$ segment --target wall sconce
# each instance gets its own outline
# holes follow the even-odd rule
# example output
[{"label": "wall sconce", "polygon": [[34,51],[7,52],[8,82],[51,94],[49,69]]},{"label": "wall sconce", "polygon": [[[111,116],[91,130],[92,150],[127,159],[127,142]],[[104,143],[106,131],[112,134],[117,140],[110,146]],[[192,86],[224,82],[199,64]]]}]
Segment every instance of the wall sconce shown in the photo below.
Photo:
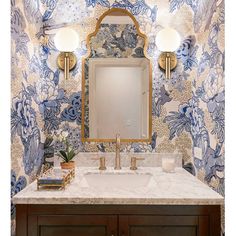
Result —
[{"label": "wall sconce", "polygon": [[181,40],[179,33],[175,30],[171,28],[164,28],[157,33],[156,40],[156,44],[160,51],[162,51],[161,55],[159,56],[158,63],[161,69],[165,70],[165,74],[167,79],[170,79],[170,71],[174,69],[177,65],[177,58],[174,52],[175,51],[177,50],[180,44]]},{"label": "wall sconce", "polygon": [[77,59],[73,51],[78,47],[79,39],[77,32],[72,29],[68,28],[61,28],[56,34],[54,38],[54,42],[57,49],[61,52],[58,57],[57,60],[58,67],[63,70],[64,70],[64,78],[67,79],[69,78],[69,71],[73,69],[76,65],[77,61]]}]

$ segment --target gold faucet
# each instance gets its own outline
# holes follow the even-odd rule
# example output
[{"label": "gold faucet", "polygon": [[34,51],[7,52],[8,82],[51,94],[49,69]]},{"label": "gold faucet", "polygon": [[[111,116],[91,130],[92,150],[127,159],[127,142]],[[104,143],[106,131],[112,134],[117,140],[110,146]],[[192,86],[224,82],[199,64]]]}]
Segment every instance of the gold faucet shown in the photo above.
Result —
[{"label": "gold faucet", "polygon": [[117,134],[116,137],[116,154],[115,161],[115,165],[114,169],[116,170],[120,170],[121,169],[120,160],[120,134]]},{"label": "gold faucet", "polygon": [[105,159],[105,158],[103,155],[102,157],[94,158],[90,158],[93,160],[99,160],[100,165],[99,166],[99,170],[106,170]]},{"label": "gold faucet", "polygon": [[131,165],[130,170],[137,170],[137,163],[136,165],[137,160],[144,160],[144,158],[131,157]]}]

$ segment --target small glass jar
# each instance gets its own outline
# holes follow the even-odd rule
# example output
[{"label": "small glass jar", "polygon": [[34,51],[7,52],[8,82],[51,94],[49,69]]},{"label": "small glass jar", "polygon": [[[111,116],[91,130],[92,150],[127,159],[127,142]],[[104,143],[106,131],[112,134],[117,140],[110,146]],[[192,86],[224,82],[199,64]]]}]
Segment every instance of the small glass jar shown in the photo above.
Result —
[{"label": "small glass jar", "polygon": [[171,155],[165,155],[167,156],[163,156],[162,159],[162,169],[164,172],[171,173],[175,172],[175,164],[176,166],[175,160],[176,160],[175,156]]}]

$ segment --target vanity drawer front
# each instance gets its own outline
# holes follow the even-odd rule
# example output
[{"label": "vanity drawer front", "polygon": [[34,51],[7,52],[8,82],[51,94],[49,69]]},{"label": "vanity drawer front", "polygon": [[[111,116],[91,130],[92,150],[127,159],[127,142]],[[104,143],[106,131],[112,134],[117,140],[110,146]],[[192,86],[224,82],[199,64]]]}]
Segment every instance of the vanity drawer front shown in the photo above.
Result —
[{"label": "vanity drawer front", "polygon": [[34,215],[30,215],[28,221],[29,219],[28,235],[31,236],[66,236],[64,235],[73,236],[109,236],[113,235],[116,236],[117,228],[117,216],[103,215],[38,215],[40,216]]},{"label": "vanity drawer front", "polygon": [[119,216],[119,226],[120,236],[209,236],[208,225],[208,220],[209,222],[208,216],[164,216],[144,215],[136,216],[131,215],[127,216]]}]

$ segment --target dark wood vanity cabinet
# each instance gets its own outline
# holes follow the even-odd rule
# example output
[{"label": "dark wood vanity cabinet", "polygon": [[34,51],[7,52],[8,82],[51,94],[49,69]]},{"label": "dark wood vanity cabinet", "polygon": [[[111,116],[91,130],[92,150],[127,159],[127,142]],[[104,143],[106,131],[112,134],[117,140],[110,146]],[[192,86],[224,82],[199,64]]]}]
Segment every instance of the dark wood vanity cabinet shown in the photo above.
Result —
[{"label": "dark wood vanity cabinet", "polygon": [[220,236],[220,206],[217,205],[207,206],[198,205],[200,206],[156,205],[17,205],[16,236],[160,236]]}]

